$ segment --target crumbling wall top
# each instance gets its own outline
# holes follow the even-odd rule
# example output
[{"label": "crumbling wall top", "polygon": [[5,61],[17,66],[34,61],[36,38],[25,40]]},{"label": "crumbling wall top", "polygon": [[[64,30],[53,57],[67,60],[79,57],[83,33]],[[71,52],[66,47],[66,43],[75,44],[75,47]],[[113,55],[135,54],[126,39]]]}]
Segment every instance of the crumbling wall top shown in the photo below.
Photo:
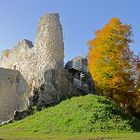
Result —
[{"label": "crumbling wall top", "polygon": [[46,21],[48,19],[53,17],[54,18],[59,18],[59,16],[60,18],[59,13],[48,13],[44,15],[39,18],[39,23],[40,23],[45,20]]},{"label": "crumbling wall top", "polygon": [[13,57],[15,55],[19,53],[20,53],[21,50],[24,51],[22,50],[27,51],[31,48],[34,47],[32,42],[26,39],[24,39],[22,40],[17,42],[17,43],[14,48],[10,50],[8,49],[2,51],[2,60],[5,56],[7,58],[11,56]]}]

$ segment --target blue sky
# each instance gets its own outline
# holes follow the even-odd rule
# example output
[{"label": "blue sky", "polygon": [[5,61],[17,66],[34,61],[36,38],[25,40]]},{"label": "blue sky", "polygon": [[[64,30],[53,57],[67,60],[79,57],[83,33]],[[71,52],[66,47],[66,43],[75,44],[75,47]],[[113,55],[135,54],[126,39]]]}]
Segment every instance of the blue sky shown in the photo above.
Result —
[{"label": "blue sky", "polygon": [[120,18],[123,23],[132,24],[134,37],[133,38],[135,43],[131,45],[132,50],[136,52],[140,51],[140,0],[68,0],[11,0],[0,0],[0,52],[5,49],[10,49],[14,47],[17,41],[24,39],[30,40],[34,42],[37,28],[37,22],[40,16],[44,15],[46,13],[55,12],[59,12],[60,16],[61,23],[63,27],[64,36],[65,50],[65,62],[72,58],[78,55],[82,56],[86,56],[88,50],[87,41],[91,40],[94,36],[94,32],[108,22],[110,18],[115,17]]}]

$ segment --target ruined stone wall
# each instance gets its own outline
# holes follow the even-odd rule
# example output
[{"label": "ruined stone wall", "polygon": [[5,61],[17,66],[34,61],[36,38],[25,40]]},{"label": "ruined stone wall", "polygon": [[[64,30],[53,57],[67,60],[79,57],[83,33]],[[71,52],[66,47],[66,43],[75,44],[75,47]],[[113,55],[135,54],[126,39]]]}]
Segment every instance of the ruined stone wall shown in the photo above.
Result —
[{"label": "ruined stone wall", "polygon": [[24,40],[18,42],[15,47],[11,50],[4,50],[2,54],[1,61],[1,67],[10,69],[19,70],[26,80],[29,81],[30,77],[30,75],[31,71],[29,66],[31,62],[31,54],[33,46],[32,42],[24,39]]},{"label": "ruined stone wall", "polygon": [[3,121],[7,120],[13,117],[14,111],[17,110],[21,110],[26,108],[27,101],[26,98],[27,94],[29,90],[28,84],[27,84],[25,80],[22,76],[19,71],[6,69],[0,68],[0,124]]},{"label": "ruined stone wall", "polygon": [[35,43],[36,50],[39,55],[38,56],[38,63],[42,68],[41,67],[42,71],[44,68],[43,66],[44,64],[46,69],[50,69],[55,68],[55,69],[59,68],[63,68],[64,66],[64,50],[63,37],[62,28],[59,19],[59,15],[57,14],[48,14],[50,15],[46,15],[40,18],[38,25],[38,28]]},{"label": "ruined stone wall", "polygon": [[47,14],[44,16],[40,18],[38,25],[36,37],[35,41],[34,54],[36,54],[33,61],[32,65],[36,64],[35,65],[35,69],[34,68],[34,66],[31,66],[33,69],[32,68],[33,73],[36,73],[37,77],[35,77],[33,81],[37,82],[38,81],[34,81],[37,79],[39,80],[38,83],[39,82],[45,79],[41,79],[44,77],[44,72],[51,69],[55,69],[60,72],[62,72],[64,68],[64,50],[63,37],[62,28],[59,19],[59,15],[55,13],[51,13],[53,14]]},{"label": "ruined stone wall", "polygon": [[31,42],[27,40],[23,40],[17,43],[16,47],[11,50],[5,50],[2,55],[0,65],[1,63],[1,67],[5,68],[16,69],[20,71],[23,76],[27,81],[29,85],[37,85],[41,82],[43,75],[44,71],[51,69],[58,69],[58,72],[62,70],[64,66],[64,52],[63,37],[62,28],[59,20],[59,16],[56,12],[51,14],[46,14],[45,16],[41,17],[39,21],[38,26],[35,42],[35,45],[33,46],[32,42]]}]

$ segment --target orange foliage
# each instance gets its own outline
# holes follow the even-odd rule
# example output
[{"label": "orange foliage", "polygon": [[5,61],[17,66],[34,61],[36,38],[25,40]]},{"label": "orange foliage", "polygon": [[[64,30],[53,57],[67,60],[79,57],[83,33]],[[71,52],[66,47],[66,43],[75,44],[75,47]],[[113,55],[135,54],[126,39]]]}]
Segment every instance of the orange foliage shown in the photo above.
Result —
[{"label": "orange foliage", "polygon": [[[96,87],[100,94],[105,95],[117,101],[118,102],[122,102],[119,100],[123,100],[122,97],[126,98],[126,95],[130,95],[130,94],[134,88],[135,84],[134,83],[133,71],[132,70],[134,67],[133,58],[133,54],[131,50],[129,48],[129,44],[132,42],[131,37],[132,33],[131,30],[131,26],[120,23],[122,22],[117,18],[112,18],[109,23],[104,26],[103,29],[101,29],[95,32],[96,37],[87,43],[90,47],[89,46],[88,61],[88,65],[89,71],[95,82]],[[115,97],[119,96],[121,95],[121,99],[117,98],[117,100]]]}]

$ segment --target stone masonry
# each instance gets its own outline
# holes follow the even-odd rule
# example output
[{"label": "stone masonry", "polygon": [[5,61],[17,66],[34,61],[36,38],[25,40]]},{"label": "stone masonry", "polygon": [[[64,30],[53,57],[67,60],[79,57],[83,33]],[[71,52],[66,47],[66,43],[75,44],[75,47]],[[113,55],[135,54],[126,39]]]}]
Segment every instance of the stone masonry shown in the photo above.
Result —
[{"label": "stone masonry", "polygon": [[0,68],[0,124],[3,121],[5,121],[13,117],[13,112],[16,110],[22,110],[26,108],[26,98],[28,91],[29,93],[29,88],[27,83],[20,73],[19,71],[12,70]]},{"label": "stone masonry", "polygon": [[[64,99],[75,95],[79,95],[79,92],[82,88],[77,89],[77,86],[75,86],[75,80],[78,81],[82,78],[76,79],[82,71],[70,69],[70,70],[64,68],[64,48],[62,27],[59,20],[59,13],[51,13],[45,15],[41,17],[39,21],[34,45],[31,41],[25,39],[18,42],[16,46],[11,50],[4,50],[1,57],[0,64],[0,80],[0,123],[6,120],[11,118],[15,110],[16,121],[18,118],[22,118],[28,114],[28,109],[30,110],[34,106],[40,108],[44,106],[46,107],[59,102]],[[85,69],[87,69],[85,66],[85,59],[81,59],[77,62]],[[88,90],[87,85],[84,81],[80,85],[84,85]],[[24,116],[19,116],[16,114],[24,114]],[[21,112],[19,111],[24,110]]]},{"label": "stone masonry", "polygon": [[23,76],[28,82],[30,86],[34,85],[38,85],[41,81],[41,77],[43,72],[50,69],[56,69],[61,71],[63,69],[64,61],[64,52],[63,37],[62,28],[59,19],[59,15],[54,13],[52,14],[46,14],[45,16],[41,17],[39,21],[38,26],[35,42],[35,45],[33,46],[32,42],[24,39],[24,40],[18,42],[16,46],[16,47],[11,50],[7,50],[3,51],[2,57],[1,60],[1,67],[11,69],[15,69],[20,71]]}]

